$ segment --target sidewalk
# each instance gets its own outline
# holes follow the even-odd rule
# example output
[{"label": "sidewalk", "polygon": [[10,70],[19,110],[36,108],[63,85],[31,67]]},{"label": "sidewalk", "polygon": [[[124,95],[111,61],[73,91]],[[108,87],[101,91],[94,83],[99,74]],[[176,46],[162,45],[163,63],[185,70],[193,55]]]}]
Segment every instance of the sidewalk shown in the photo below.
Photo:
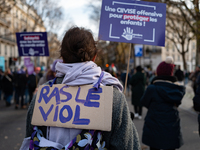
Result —
[{"label": "sidewalk", "polygon": [[182,103],[179,107],[179,108],[189,112],[190,113],[194,114],[195,115],[198,113],[194,111],[193,106],[193,100],[192,100],[194,96],[194,94],[193,90],[191,86],[191,82],[189,82],[186,86],[186,92],[182,100]]}]

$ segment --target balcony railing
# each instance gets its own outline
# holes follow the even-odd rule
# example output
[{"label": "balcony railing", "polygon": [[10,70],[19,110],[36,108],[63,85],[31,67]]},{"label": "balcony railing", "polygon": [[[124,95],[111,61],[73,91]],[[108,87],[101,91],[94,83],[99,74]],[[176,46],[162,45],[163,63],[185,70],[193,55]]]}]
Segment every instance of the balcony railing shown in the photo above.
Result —
[{"label": "balcony railing", "polygon": [[0,36],[0,38],[7,41],[16,43],[16,40],[11,38],[11,37],[4,36]]},{"label": "balcony railing", "polygon": [[9,26],[9,21],[8,21],[4,18],[0,17],[0,23],[5,24],[3,25]]}]

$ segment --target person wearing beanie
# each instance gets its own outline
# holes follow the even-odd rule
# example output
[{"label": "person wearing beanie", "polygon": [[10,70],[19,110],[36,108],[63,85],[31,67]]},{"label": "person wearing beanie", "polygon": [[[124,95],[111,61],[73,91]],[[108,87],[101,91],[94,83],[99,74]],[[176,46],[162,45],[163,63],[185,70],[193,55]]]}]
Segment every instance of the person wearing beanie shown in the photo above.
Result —
[{"label": "person wearing beanie", "polygon": [[142,105],[148,109],[145,119],[143,130],[142,138],[142,142],[150,147],[150,150],[158,150],[162,149],[167,150],[174,150],[179,148],[183,145],[183,141],[181,131],[179,113],[177,108],[181,103],[183,97],[185,93],[185,87],[181,85],[178,85],[177,78],[173,76],[174,66],[172,57],[167,57],[165,61],[161,62],[158,66],[156,72],[157,76],[153,79],[151,83],[147,88],[145,92],[140,101]]},{"label": "person wearing beanie", "polygon": [[140,100],[142,96],[144,93],[145,89],[146,77],[144,73],[142,72],[142,68],[141,66],[137,66],[136,68],[136,72],[131,78],[129,82],[130,86],[131,84],[132,92],[132,105],[134,106],[135,116],[133,117],[140,119],[142,119],[142,106],[140,102]]}]

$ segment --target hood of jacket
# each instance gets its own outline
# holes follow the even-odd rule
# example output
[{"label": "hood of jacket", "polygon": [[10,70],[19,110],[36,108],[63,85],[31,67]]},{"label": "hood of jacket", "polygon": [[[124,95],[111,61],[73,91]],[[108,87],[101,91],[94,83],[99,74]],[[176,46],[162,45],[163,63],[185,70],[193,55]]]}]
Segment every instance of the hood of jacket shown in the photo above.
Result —
[{"label": "hood of jacket", "polygon": [[168,80],[169,79],[164,79],[160,78],[154,79],[153,85],[154,83],[156,90],[156,91],[158,94],[163,100],[164,101],[170,103],[181,104],[181,101],[185,94],[185,87],[181,85],[179,85],[175,82],[172,82],[176,80],[175,79],[174,80],[172,76],[172,78]]}]

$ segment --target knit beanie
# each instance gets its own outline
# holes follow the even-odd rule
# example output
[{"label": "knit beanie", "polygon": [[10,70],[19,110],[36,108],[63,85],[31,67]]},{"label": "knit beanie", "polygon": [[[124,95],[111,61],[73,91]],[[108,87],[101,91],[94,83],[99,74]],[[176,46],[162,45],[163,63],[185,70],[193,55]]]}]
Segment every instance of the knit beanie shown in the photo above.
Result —
[{"label": "knit beanie", "polygon": [[158,76],[173,76],[174,67],[175,65],[173,63],[173,58],[170,56],[168,56],[165,61],[161,62],[158,66],[156,71]]}]

